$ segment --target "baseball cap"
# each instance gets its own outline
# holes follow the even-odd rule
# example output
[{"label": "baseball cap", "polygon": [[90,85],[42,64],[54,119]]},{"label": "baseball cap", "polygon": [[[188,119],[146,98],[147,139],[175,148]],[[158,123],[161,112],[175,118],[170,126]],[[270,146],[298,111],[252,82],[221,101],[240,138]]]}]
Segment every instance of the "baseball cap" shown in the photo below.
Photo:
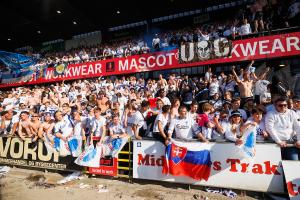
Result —
[{"label": "baseball cap", "polygon": [[230,118],[234,116],[238,116],[242,117],[241,113],[238,111],[235,111],[231,112]]}]

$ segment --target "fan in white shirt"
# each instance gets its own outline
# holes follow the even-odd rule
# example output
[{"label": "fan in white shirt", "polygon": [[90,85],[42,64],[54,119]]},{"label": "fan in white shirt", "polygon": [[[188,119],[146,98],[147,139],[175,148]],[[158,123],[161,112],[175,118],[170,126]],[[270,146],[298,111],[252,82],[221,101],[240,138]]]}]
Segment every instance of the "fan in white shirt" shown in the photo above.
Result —
[{"label": "fan in white shirt", "polygon": [[101,110],[97,108],[95,110],[94,108],[94,113],[95,117],[92,119],[91,126],[91,132],[92,136],[99,137],[100,137],[100,141],[98,142],[103,143],[104,141],[104,139],[106,135],[106,120],[105,118],[101,116]]},{"label": "fan in white shirt", "polygon": [[109,126],[109,133],[111,138],[113,139],[118,138],[122,138],[127,136],[127,135],[126,131],[124,127],[121,123],[118,115],[113,115],[112,118],[112,122]]},{"label": "fan in white shirt", "polygon": [[242,35],[247,35],[252,33],[251,27],[247,20],[248,19],[244,19],[243,21],[243,25],[239,28],[239,34]]},{"label": "fan in white shirt", "polygon": [[283,148],[286,148],[287,144],[288,141],[289,143],[294,136],[295,132],[296,134],[296,141],[295,145],[300,148],[300,124],[298,120],[297,114],[292,110],[287,109],[287,102],[285,98],[280,98],[275,101],[275,110],[273,110],[267,113],[265,120],[266,129],[270,134],[274,141],[278,144]]},{"label": "fan in white shirt", "polygon": [[196,138],[202,141],[203,142],[208,142],[202,134],[201,131],[201,129],[195,121],[188,115],[187,114],[187,110],[185,106],[181,106],[180,108],[179,106],[179,116],[172,119],[168,130],[168,135],[172,135],[173,131],[175,131],[175,137],[179,139],[191,139]]},{"label": "fan in white shirt", "polygon": [[256,140],[259,141],[264,141],[268,138],[269,134],[266,131],[265,122],[263,116],[263,110],[258,109],[254,108],[252,111],[252,117],[247,120],[243,126],[244,131],[245,130],[249,128],[251,126],[255,126],[256,128]]}]

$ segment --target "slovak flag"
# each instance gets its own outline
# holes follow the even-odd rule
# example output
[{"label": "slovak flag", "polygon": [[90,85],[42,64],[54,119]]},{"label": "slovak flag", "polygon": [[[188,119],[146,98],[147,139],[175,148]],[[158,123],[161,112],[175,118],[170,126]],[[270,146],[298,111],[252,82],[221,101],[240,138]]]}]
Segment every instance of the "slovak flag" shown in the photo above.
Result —
[{"label": "slovak flag", "polygon": [[174,140],[172,140],[170,144],[166,148],[165,154],[166,160],[164,163],[162,173],[165,174],[170,174],[174,176],[187,176],[197,180],[201,180],[203,179],[207,181],[210,175],[211,169],[211,161],[209,148],[208,144],[198,142],[192,143],[179,142]]}]

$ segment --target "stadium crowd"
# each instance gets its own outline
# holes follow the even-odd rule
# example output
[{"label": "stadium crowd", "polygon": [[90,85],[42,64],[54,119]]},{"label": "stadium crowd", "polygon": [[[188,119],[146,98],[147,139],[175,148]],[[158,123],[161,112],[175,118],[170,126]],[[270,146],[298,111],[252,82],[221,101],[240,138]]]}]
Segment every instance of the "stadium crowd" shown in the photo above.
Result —
[{"label": "stadium crowd", "polygon": [[121,41],[104,41],[101,45],[87,46],[71,49],[66,52],[49,52],[45,54],[46,62],[50,65],[54,65],[62,63],[68,64],[107,59],[112,58],[127,57],[127,56],[147,53],[151,51],[157,51],[165,49],[176,48],[186,42],[196,42],[204,40],[213,40],[220,37],[226,37],[232,40],[242,37],[246,37],[252,34],[257,34],[266,31],[270,31],[274,29],[299,26],[300,18],[300,2],[296,0],[285,1],[281,0],[256,0],[252,4],[233,12],[232,16],[220,21],[209,22],[199,25],[195,25],[192,27],[180,29],[168,30],[156,33],[152,41],[148,41],[144,38],[134,38]]},{"label": "stadium crowd", "polygon": [[1,135],[13,135],[24,139],[29,136],[34,143],[37,139],[48,140],[53,144],[55,138],[67,141],[72,135],[81,136],[83,141],[91,137],[98,137],[101,144],[107,134],[112,138],[120,138],[129,136],[138,140],[145,138],[154,138],[167,145],[171,138],[186,139],[196,139],[202,142],[217,141],[230,141],[238,145],[242,144],[243,133],[250,127],[255,127],[257,132],[257,142],[275,142],[282,147],[282,156],[286,159],[299,160],[300,142],[300,96],[295,95],[287,89],[280,79],[276,75],[272,77],[272,82],[265,80],[269,72],[269,67],[261,74],[257,76],[252,62],[237,72],[234,65],[230,74],[221,73],[215,75],[210,67],[204,75],[191,78],[187,75],[178,76],[172,73],[165,79],[161,74],[157,80],[151,79],[146,80],[142,78],[137,79],[133,76],[110,79],[102,77],[95,79],[80,80],[48,86],[20,87],[14,88],[8,91],[1,91],[0,100],[0,110],[1,114],[0,129]]}]

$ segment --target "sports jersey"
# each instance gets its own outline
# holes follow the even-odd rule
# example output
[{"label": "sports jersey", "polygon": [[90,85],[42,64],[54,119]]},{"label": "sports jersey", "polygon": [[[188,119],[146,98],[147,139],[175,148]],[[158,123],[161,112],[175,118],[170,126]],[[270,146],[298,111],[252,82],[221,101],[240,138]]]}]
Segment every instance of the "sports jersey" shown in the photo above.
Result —
[{"label": "sports jersey", "polygon": [[191,139],[195,136],[196,136],[200,133],[201,129],[195,122],[191,117],[187,116],[186,118],[174,117],[176,118],[172,119],[169,127],[168,133],[171,134],[172,134],[175,129],[175,132],[176,138],[183,139]]}]

